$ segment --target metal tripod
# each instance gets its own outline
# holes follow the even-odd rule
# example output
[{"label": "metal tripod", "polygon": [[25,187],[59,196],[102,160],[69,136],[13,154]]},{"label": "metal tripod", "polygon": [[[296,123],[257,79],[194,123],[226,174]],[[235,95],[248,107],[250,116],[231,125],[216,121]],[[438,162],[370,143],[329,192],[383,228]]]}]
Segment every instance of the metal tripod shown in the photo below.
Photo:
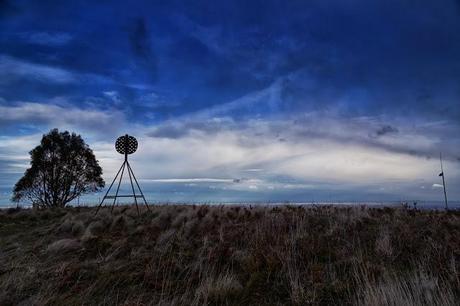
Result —
[{"label": "metal tripod", "polygon": [[[116,198],[122,198],[133,197],[134,199],[138,215],[140,215],[138,203],[137,198],[142,198],[147,209],[150,210],[150,209],[140,187],[132,169],[128,161],[128,154],[129,153],[125,152],[125,159],[107,191],[99,205],[95,213],[96,215],[106,199],[114,199],[111,208],[111,212],[112,212],[116,203]],[[132,189],[132,195],[118,195],[119,190],[125,169],[127,169]],[[118,184],[115,195],[111,196],[108,195],[113,185],[120,173],[121,172],[119,179]],[[133,182],[133,177],[136,184],[138,190],[141,194],[136,194]]]}]

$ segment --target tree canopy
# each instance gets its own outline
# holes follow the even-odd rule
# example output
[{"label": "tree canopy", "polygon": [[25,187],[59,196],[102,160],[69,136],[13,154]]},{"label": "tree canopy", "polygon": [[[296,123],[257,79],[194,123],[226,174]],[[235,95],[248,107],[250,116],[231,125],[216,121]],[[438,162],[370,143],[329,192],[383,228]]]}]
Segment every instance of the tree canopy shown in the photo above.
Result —
[{"label": "tree canopy", "polygon": [[36,206],[40,208],[63,207],[72,200],[83,194],[95,192],[103,188],[105,184],[102,178],[102,169],[99,165],[93,152],[84,141],[81,136],[67,131],[59,132],[58,129],[53,129],[48,134],[44,134],[39,145],[29,152],[31,159],[30,163],[31,167],[26,170],[24,175],[16,184],[13,191],[13,201],[18,202],[22,200],[29,200]]}]

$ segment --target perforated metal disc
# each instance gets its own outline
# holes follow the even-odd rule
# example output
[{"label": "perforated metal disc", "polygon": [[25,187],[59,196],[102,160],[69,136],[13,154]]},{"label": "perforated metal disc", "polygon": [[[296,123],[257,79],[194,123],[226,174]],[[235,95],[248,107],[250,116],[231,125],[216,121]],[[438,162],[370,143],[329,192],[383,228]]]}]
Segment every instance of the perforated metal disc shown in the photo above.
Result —
[{"label": "perforated metal disc", "polygon": [[125,135],[120,137],[116,140],[115,147],[117,152],[121,154],[130,154],[134,153],[137,149],[138,147],[138,143],[135,137],[127,135]]}]

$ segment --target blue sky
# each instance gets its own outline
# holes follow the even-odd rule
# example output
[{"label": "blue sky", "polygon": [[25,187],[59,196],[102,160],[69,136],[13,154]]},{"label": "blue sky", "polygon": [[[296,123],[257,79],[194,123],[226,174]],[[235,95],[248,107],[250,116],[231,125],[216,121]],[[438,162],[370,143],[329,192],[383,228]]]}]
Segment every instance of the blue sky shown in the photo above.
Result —
[{"label": "blue sky", "polygon": [[0,6],[0,192],[5,203],[14,184],[28,166],[28,151],[38,144],[42,134],[55,127],[80,133],[93,149],[104,170],[104,177],[109,183],[123,158],[114,151],[113,144],[118,135],[129,133],[140,141],[139,151],[132,156],[133,167],[150,199],[177,201],[354,201],[441,200],[438,152],[443,151],[450,199],[460,199],[460,1],[439,1],[162,1],[2,1]]}]

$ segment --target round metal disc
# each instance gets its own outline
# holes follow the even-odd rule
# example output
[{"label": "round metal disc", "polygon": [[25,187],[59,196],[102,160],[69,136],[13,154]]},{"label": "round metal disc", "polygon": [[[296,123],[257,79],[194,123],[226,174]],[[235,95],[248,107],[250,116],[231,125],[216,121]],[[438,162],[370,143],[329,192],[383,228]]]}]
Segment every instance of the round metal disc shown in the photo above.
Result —
[{"label": "round metal disc", "polygon": [[135,137],[127,135],[123,135],[125,136],[121,136],[116,140],[115,147],[117,152],[121,154],[130,154],[134,153],[137,149],[138,147],[138,143]]}]

